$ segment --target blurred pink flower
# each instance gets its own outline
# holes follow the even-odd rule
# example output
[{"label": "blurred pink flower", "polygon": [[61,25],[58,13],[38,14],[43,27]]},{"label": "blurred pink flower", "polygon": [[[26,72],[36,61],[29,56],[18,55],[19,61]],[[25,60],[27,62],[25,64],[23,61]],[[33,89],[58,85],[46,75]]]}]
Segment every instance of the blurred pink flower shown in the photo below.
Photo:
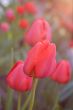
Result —
[{"label": "blurred pink flower", "polygon": [[15,18],[14,12],[13,9],[10,9],[6,10],[6,14],[5,12],[6,17],[8,20],[8,21],[12,22]]},{"label": "blurred pink flower", "polygon": [[10,28],[9,24],[6,22],[2,22],[4,23],[1,23],[0,27],[3,32],[8,32]]}]

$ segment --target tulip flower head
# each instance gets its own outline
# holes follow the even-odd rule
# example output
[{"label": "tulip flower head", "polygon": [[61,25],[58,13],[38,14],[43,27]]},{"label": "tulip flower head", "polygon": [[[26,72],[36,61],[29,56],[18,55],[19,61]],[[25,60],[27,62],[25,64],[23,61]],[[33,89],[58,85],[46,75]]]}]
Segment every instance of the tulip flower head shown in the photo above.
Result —
[{"label": "tulip flower head", "polygon": [[6,16],[7,20],[11,22],[15,20],[15,18],[14,11],[12,9],[8,9],[5,14],[6,14]]},{"label": "tulip flower head", "polygon": [[9,24],[6,22],[2,22],[4,23],[1,23],[0,27],[3,32],[8,32],[10,28]]},{"label": "tulip flower head", "polygon": [[52,79],[59,83],[63,83],[62,84],[66,83],[70,80],[71,76],[70,72],[71,74],[71,70],[70,65],[68,61],[63,60],[61,61],[57,64],[56,68],[52,74],[50,76]]},{"label": "tulip flower head", "polygon": [[51,32],[51,28],[47,21],[43,19],[38,19],[34,21],[34,22],[27,33],[26,34],[25,38],[26,42],[30,45],[34,45],[38,42],[43,40],[47,40],[51,41],[51,36],[52,38]]},{"label": "tulip flower head", "polygon": [[31,2],[26,2],[24,5],[24,7],[26,11],[27,12],[31,14],[35,14],[37,12],[37,8],[35,4]]},{"label": "tulip flower head", "polygon": [[49,76],[49,75],[53,70],[54,68],[55,70],[56,62],[55,58],[56,54],[56,48],[54,44],[52,43],[47,42],[49,41],[41,41],[43,42],[38,42],[28,53],[27,57],[24,63],[24,67],[23,70],[24,68],[24,73],[25,73],[29,76],[31,76],[39,78],[44,78]]},{"label": "tulip flower head", "polygon": [[16,9],[18,14],[21,15],[23,15],[25,11],[23,6],[18,6]]},{"label": "tulip flower head", "polygon": [[18,61],[13,67],[11,70],[8,74],[6,78],[7,83],[9,86],[11,88],[18,91],[26,91],[31,89],[32,87],[32,78],[27,76],[28,75],[24,74],[23,69],[23,61]]},{"label": "tulip flower head", "polygon": [[22,18],[19,22],[19,27],[22,29],[26,29],[27,28],[29,24],[27,20],[23,19]]}]

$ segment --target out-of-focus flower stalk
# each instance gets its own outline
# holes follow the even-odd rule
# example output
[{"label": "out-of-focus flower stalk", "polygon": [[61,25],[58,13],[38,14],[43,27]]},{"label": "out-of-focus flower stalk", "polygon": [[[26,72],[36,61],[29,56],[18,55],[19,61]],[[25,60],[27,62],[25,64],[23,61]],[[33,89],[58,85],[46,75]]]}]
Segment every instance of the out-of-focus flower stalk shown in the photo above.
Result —
[{"label": "out-of-focus flower stalk", "polygon": [[18,103],[17,110],[20,110],[21,108],[21,93],[19,93],[18,96]]},{"label": "out-of-focus flower stalk", "polygon": [[[9,88],[8,87],[7,94],[7,98],[8,100],[6,102],[6,109],[4,110],[11,110],[11,109],[13,105],[13,90]],[[14,51],[12,47],[11,52],[11,67],[14,63]]]},{"label": "out-of-focus flower stalk", "polygon": [[38,79],[34,79],[33,77],[33,85],[31,93],[31,99],[30,103],[29,108],[28,110],[33,110],[33,107],[35,98],[35,94],[38,81]]},{"label": "out-of-focus flower stalk", "polygon": [[23,108],[22,106],[22,110],[26,110],[26,106],[27,107],[31,97],[31,93],[30,93],[27,98],[25,102],[24,103]]},{"label": "out-of-focus flower stalk", "polygon": [[53,110],[58,110],[58,99],[57,97]]},{"label": "out-of-focus flower stalk", "polygon": [[[57,94],[55,102],[55,103],[52,110],[60,110],[59,107],[58,100],[59,102],[59,95]],[[57,82],[56,84],[56,89],[57,87]],[[57,91],[55,92],[57,93]]]}]

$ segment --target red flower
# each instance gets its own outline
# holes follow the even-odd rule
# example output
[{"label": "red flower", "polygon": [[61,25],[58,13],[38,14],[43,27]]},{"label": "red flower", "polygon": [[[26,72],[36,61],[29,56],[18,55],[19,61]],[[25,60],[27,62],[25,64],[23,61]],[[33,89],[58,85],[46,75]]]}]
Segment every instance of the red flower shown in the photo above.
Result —
[{"label": "red flower", "polygon": [[24,7],[26,11],[27,12],[31,14],[35,14],[37,12],[37,8],[35,4],[31,2],[28,2],[24,4]]},{"label": "red flower", "polygon": [[26,91],[31,89],[32,85],[32,78],[27,76],[28,75],[24,74],[23,69],[23,61],[18,61],[13,67],[9,73],[8,74],[6,78],[7,83],[11,88],[16,90],[19,91]]},{"label": "red flower", "polygon": [[27,28],[29,24],[27,20],[23,19],[19,21],[19,27],[22,29],[26,29]]},{"label": "red flower", "polygon": [[47,21],[43,19],[39,19],[35,20],[28,32],[26,34],[26,38],[25,39],[28,44],[33,45],[37,43],[38,41],[47,40],[51,41],[51,36],[52,38],[51,32],[51,28]]},{"label": "red flower", "polygon": [[62,60],[62,61],[58,63],[55,70],[50,76],[52,79],[59,83],[67,83],[70,79],[70,75],[71,77],[70,72],[71,72],[70,65],[68,61]]},{"label": "red flower", "polygon": [[56,48],[54,44],[52,43],[47,42],[49,41],[42,41],[44,42],[39,42],[30,50],[26,59],[24,63],[24,67],[23,70],[24,68],[24,73],[25,73],[29,76],[33,76],[39,78],[43,78],[48,77],[51,72],[53,72],[53,69],[55,69],[56,63],[55,57],[56,55]]},{"label": "red flower", "polygon": [[22,6],[18,6],[17,9],[16,9],[18,14],[23,15],[25,10],[24,11],[24,7]]}]

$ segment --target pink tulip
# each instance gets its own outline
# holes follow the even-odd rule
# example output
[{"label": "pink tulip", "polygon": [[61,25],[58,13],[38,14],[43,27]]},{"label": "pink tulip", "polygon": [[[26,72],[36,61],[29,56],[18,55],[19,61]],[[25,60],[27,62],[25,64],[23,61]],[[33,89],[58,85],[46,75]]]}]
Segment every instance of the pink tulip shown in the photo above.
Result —
[{"label": "pink tulip", "polygon": [[40,41],[44,40],[48,40],[51,41],[51,36],[52,38],[51,32],[51,28],[47,21],[43,19],[38,19],[34,21],[34,22],[27,33],[26,32],[25,38],[26,42],[31,45],[33,45]]},{"label": "pink tulip", "polygon": [[63,60],[61,61],[57,64],[56,68],[52,74],[50,75],[51,79],[52,79],[59,83],[63,83],[63,84],[68,82],[70,79],[71,77],[71,73],[70,75],[71,71],[70,65],[68,61]]},{"label": "pink tulip", "polygon": [[6,10],[6,14],[5,12],[7,20],[11,22],[15,19],[14,11],[11,9]]},{"label": "pink tulip", "polygon": [[43,42],[39,42],[30,50],[24,63],[24,67],[23,70],[24,68],[24,73],[25,73],[29,76],[31,76],[39,78],[43,78],[47,77],[52,73],[55,68],[56,64],[56,58],[55,60],[56,52],[56,48],[54,44],[52,43],[47,42],[49,41],[41,41]]},{"label": "pink tulip", "polygon": [[9,87],[15,90],[20,91],[26,91],[31,89],[32,87],[32,78],[27,76],[28,75],[24,74],[23,69],[23,61],[18,61],[13,67],[8,74],[6,78],[7,83]]},{"label": "pink tulip", "polygon": [[9,24],[6,22],[2,22],[4,23],[1,23],[0,27],[3,32],[8,32],[10,28]]}]

